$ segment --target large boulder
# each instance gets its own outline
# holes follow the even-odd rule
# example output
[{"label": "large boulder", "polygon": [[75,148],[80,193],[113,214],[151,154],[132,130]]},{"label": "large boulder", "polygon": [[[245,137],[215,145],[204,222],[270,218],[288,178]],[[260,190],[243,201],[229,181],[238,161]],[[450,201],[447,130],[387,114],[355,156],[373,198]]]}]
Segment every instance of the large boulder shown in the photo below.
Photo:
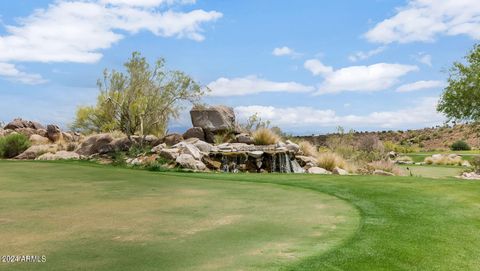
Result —
[{"label": "large boulder", "polygon": [[19,128],[14,131],[17,133],[22,134],[26,136],[26,137],[30,137],[31,135],[36,134],[36,130],[32,128]]},{"label": "large boulder", "polygon": [[160,144],[152,148],[151,151],[152,153],[156,153],[159,154],[161,151],[162,150],[166,148],[167,147],[165,143],[161,143],[163,144]]},{"label": "large boulder", "polygon": [[16,118],[5,126],[4,129],[8,129],[15,130],[22,128],[40,129],[45,129],[45,127],[39,123],[37,122],[32,121],[24,120],[20,118]]},{"label": "large boulder", "polygon": [[114,140],[112,136],[107,133],[102,134],[98,134],[90,136],[83,141],[80,145],[75,151],[78,154],[87,156],[95,154],[102,154],[107,153],[113,151],[112,145],[109,144]]},{"label": "large boulder", "polygon": [[345,170],[341,168],[337,167],[335,167],[332,171],[333,174],[340,175],[349,175],[348,171]]},{"label": "large boulder", "polygon": [[199,149],[194,145],[189,143],[183,142],[181,142],[173,146],[174,147],[179,149],[181,154],[188,154],[195,158],[196,160],[200,160],[202,157],[203,156]]},{"label": "large boulder", "polygon": [[184,154],[179,155],[176,159],[176,162],[183,168],[191,169],[196,170],[205,170],[206,168],[205,164],[201,161],[195,159],[192,155],[184,153]]},{"label": "large boulder", "polygon": [[244,133],[242,133],[235,136],[235,141],[238,143],[250,144],[254,144],[254,140],[252,136],[248,134]]},{"label": "large boulder", "polygon": [[179,155],[180,155],[179,150],[180,149],[174,148],[162,148],[160,151],[159,155],[163,158],[167,159],[168,160],[176,160]]},{"label": "large boulder", "polygon": [[166,136],[165,136],[163,140],[165,144],[169,145],[167,146],[172,146],[179,143],[184,140],[183,136],[177,133],[172,133],[174,134],[170,134]]},{"label": "large boulder", "polygon": [[122,137],[120,138],[116,138],[112,140],[109,144],[111,149],[114,151],[128,151],[132,145],[133,144],[131,140],[127,137]]},{"label": "large boulder", "polygon": [[49,124],[51,125],[47,125],[47,136],[52,142],[56,142],[61,140],[64,138],[60,129],[57,125]]},{"label": "large boulder", "polygon": [[41,136],[37,134],[32,134],[29,138],[30,142],[34,145],[42,145],[50,143],[50,140],[48,138]]},{"label": "large boulder", "polygon": [[200,127],[204,130],[212,132],[217,132],[232,131],[236,129],[235,120],[235,116],[233,108],[225,106],[219,105],[217,106],[211,106],[207,107],[203,106],[195,106],[191,109],[190,114],[193,126],[196,127]]},{"label": "large boulder", "polygon": [[289,140],[287,140],[286,143],[286,148],[290,151],[294,153],[295,153],[299,152],[300,148],[299,145]]},{"label": "large boulder", "polygon": [[46,153],[41,155],[34,160],[63,160],[80,159],[80,155],[75,152],[63,151],[59,151],[55,153]]},{"label": "large boulder", "polygon": [[189,128],[183,135],[183,138],[186,139],[193,138],[197,138],[203,141],[205,140],[205,135],[203,129],[200,127],[191,127],[193,128]]},{"label": "large boulder", "polygon": [[317,167],[311,167],[307,169],[307,172],[311,174],[332,174],[331,172],[323,168]]},{"label": "large boulder", "polygon": [[209,143],[199,140],[197,142],[193,143],[195,147],[196,147],[201,151],[205,153],[209,153],[213,151],[216,151],[216,147]]},{"label": "large boulder", "polygon": [[45,153],[53,153],[57,152],[58,148],[59,147],[55,144],[46,144],[42,145],[34,145],[30,147],[29,148],[19,155],[14,158],[16,159],[25,160],[34,159]]}]

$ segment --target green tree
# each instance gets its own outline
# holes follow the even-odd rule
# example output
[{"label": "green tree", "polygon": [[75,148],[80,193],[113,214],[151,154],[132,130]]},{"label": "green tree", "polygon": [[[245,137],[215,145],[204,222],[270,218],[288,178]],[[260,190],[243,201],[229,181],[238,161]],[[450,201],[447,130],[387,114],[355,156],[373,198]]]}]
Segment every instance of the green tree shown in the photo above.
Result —
[{"label": "green tree", "polygon": [[181,71],[170,71],[165,68],[165,60],[161,58],[157,60],[153,68],[140,53],[134,52],[128,62],[124,64],[126,72],[104,70],[103,80],[98,80],[97,84],[100,92],[95,106],[80,107],[77,112],[75,121],[71,127],[85,132],[109,132],[117,130],[123,132],[129,136],[136,134],[143,136],[148,134],[163,135],[166,131],[169,120],[178,117],[180,111],[186,102],[198,103],[204,93],[204,89],[190,77]]},{"label": "green tree", "polygon": [[445,114],[450,120],[457,121],[476,121],[480,120],[480,44],[476,44],[474,47],[465,58],[466,63],[454,62],[449,71],[448,85],[445,88],[438,105],[437,110]]}]

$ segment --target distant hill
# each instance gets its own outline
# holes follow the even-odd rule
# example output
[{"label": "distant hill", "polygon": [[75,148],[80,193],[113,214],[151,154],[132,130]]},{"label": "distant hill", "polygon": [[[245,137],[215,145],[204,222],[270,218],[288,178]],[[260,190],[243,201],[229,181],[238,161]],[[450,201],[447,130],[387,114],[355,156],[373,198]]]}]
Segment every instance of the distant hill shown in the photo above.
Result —
[{"label": "distant hill", "polygon": [[[354,132],[353,134],[355,138],[362,137],[360,136],[375,134],[381,141],[390,141],[400,145],[411,145],[416,146],[425,151],[440,150],[449,149],[452,143],[458,140],[465,140],[473,149],[480,149],[480,124],[476,123],[474,124],[459,124],[451,126],[442,126],[415,130],[397,131],[360,132]],[[328,137],[339,134],[334,133],[332,134],[305,136],[296,136],[295,139],[306,140],[317,146],[325,146]]]}]

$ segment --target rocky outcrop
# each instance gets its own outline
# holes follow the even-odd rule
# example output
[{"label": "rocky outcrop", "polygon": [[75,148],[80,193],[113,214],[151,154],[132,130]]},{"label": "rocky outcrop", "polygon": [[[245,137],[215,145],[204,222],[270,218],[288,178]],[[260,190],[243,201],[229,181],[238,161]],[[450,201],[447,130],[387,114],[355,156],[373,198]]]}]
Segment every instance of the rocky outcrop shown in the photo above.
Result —
[{"label": "rocky outcrop", "polygon": [[341,168],[337,167],[335,167],[332,171],[333,174],[340,175],[347,175],[349,174],[348,171],[345,170]]},{"label": "rocky outcrop", "polygon": [[158,155],[161,151],[162,150],[166,148],[168,146],[164,143],[160,144],[152,148],[151,151],[153,153],[157,153]]},{"label": "rocky outcrop", "polygon": [[233,108],[225,106],[219,105],[217,106],[195,106],[191,109],[190,114],[193,126],[196,127],[200,127],[204,130],[207,130],[213,132],[221,132],[235,129],[235,116]]},{"label": "rocky outcrop", "polygon": [[81,157],[78,153],[74,152],[64,151],[59,151],[55,153],[46,153],[41,155],[34,160],[65,160],[80,159]]},{"label": "rocky outcrop", "polygon": [[171,160],[175,161],[178,156],[180,155],[179,150],[175,148],[173,149],[163,148],[162,150],[161,148],[159,155],[165,159],[170,160]]},{"label": "rocky outcrop", "polygon": [[323,168],[317,167],[311,167],[309,168],[308,168],[307,172],[311,174],[331,174],[333,173]]},{"label": "rocky outcrop", "polygon": [[57,142],[63,139],[63,137],[62,133],[60,129],[57,125],[49,124],[51,125],[47,125],[47,137],[53,142]]},{"label": "rocky outcrop", "polygon": [[248,134],[244,133],[242,133],[235,136],[235,141],[238,143],[250,144],[254,144],[254,140],[252,136]]},{"label": "rocky outcrop", "polygon": [[53,153],[57,152],[58,148],[59,147],[55,144],[47,144],[43,145],[34,145],[30,147],[22,153],[14,158],[15,159],[25,160],[34,159],[45,153]]},{"label": "rocky outcrop", "polygon": [[32,121],[24,120],[20,118],[16,118],[5,126],[4,129],[8,129],[15,130],[22,128],[30,128],[35,130],[40,129],[45,129],[45,127],[39,123],[37,122]]},{"label": "rocky outcrop", "polygon": [[177,163],[183,168],[185,168],[195,170],[199,170],[201,171],[206,169],[206,168],[205,164],[201,161],[195,159],[192,155],[184,153],[186,154],[184,154],[179,155],[176,159],[176,163]]},{"label": "rocky outcrop", "polygon": [[35,134],[34,134],[29,137],[30,142],[34,145],[42,145],[50,143],[50,140],[48,138]]},{"label": "rocky outcrop", "polygon": [[196,138],[200,140],[205,141],[205,135],[203,129],[200,127],[191,127],[193,128],[189,128],[183,135],[184,140],[185,139]]},{"label": "rocky outcrop", "polygon": [[169,146],[172,146],[179,143],[184,140],[182,135],[181,135],[177,133],[172,133],[174,134],[170,134],[164,137],[163,141]]},{"label": "rocky outcrop", "polygon": [[112,136],[107,133],[99,134],[93,135],[85,139],[75,151],[77,153],[81,155],[88,156],[95,154],[104,154],[113,151],[112,146],[110,143],[114,140]]}]

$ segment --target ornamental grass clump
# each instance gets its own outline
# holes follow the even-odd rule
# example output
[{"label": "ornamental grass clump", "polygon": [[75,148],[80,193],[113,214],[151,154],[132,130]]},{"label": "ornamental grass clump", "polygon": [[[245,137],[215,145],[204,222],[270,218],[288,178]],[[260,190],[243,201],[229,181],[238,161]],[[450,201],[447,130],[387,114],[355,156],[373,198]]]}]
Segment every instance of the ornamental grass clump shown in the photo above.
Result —
[{"label": "ornamental grass clump", "polygon": [[299,142],[299,148],[301,153],[306,156],[317,156],[318,154],[316,147],[309,142],[304,140],[304,141]]},{"label": "ornamental grass clump", "polygon": [[324,153],[319,153],[317,156],[317,162],[318,166],[325,169],[329,171],[333,171],[336,167],[343,169],[348,170],[349,168],[347,161],[341,156],[333,152],[322,152]]},{"label": "ornamental grass clump", "polygon": [[424,162],[427,164],[432,165],[454,165],[461,166],[463,163],[462,157],[454,154],[436,154],[429,157],[425,158]]},{"label": "ornamental grass clump", "polygon": [[261,128],[252,133],[255,145],[269,145],[278,143],[280,140],[280,136],[275,133],[269,129],[267,128]]}]

